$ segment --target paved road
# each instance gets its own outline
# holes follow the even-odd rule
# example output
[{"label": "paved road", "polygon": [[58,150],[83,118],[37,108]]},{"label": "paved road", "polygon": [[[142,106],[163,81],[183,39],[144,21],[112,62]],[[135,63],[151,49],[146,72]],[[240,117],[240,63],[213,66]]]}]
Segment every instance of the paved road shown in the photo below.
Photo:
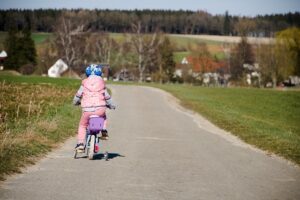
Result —
[{"label": "paved road", "polygon": [[110,141],[101,149],[108,149],[110,153],[110,161],[101,160],[101,154],[93,161],[85,159],[72,160],[72,149],[75,142],[74,138],[70,139],[59,149],[51,153],[36,165],[28,168],[23,174],[16,175],[8,179],[0,188],[0,199],[41,200],[62,200],[66,199],[79,200],[87,199],[92,200],[147,200],[170,200],[226,199],[230,200],[239,199],[245,200],[264,199],[300,199],[300,169],[284,160],[271,156],[242,143],[233,137],[215,128],[200,117],[184,112],[174,104],[174,100],[163,92],[155,89],[131,86],[112,86],[113,92],[118,109],[109,113],[110,119]]}]

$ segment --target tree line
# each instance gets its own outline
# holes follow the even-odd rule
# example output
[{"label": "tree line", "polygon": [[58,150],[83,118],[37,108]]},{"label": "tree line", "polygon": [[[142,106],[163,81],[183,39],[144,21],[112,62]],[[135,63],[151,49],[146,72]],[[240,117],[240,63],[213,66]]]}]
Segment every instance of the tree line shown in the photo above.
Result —
[{"label": "tree line", "polygon": [[[105,32],[91,32],[88,19],[89,14],[85,12],[81,13],[69,12],[63,12],[56,22],[54,28],[52,37],[47,39],[39,49],[32,51],[27,44],[26,47],[22,41],[30,35],[30,20],[27,20],[24,29],[18,31],[11,29],[5,41],[5,48],[9,55],[5,60],[4,65],[6,69],[11,69],[19,71],[23,73],[22,69],[28,69],[25,74],[33,73],[42,74],[46,74],[49,68],[56,60],[61,59],[69,66],[70,70],[74,71],[78,74],[82,74],[89,63],[102,63],[110,66],[111,75],[117,72],[121,69],[130,69],[130,71],[140,82],[144,81],[147,76],[151,75],[155,76],[155,81],[166,82],[171,78],[174,70],[175,64],[172,51],[171,43],[167,37],[161,32],[157,31],[151,34],[146,34],[142,33],[142,26],[141,22],[131,23],[131,34],[124,34],[124,41],[117,41]],[[22,46],[23,45],[27,54],[37,59],[32,61],[29,56],[24,56]],[[22,57],[28,58],[27,60],[21,59]],[[33,40],[30,38],[33,45]]]},{"label": "tree line", "polygon": [[165,33],[180,34],[203,34],[226,35],[239,35],[260,36],[274,36],[274,33],[291,27],[300,27],[300,12],[281,14],[263,15],[259,15],[255,17],[236,16],[232,15],[226,11],[223,15],[213,15],[205,11],[195,11],[181,10],[177,11],[167,10],[97,10],[75,9],[71,10],[59,9],[47,9],[27,10],[12,9],[8,10],[0,10],[0,31],[9,31],[13,27],[21,30],[26,24],[30,20],[31,27],[31,31],[38,32],[55,32],[54,28],[55,24],[60,17],[62,13],[70,12],[79,15],[83,15],[88,22],[88,29],[93,32],[100,32],[98,31],[124,33],[132,32],[132,22],[140,21],[143,25],[141,31],[144,33],[154,33],[158,29]]},{"label": "tree line", "polygon": [[[240,43],[236,44],[223,44],[223,49],[227,52],[225,60],[220,60],[209,53],[206,43],[196,43],[187,47],[190,54],[189,66],[176,66],[173,57],[173,53],[176,48],[176,44],[172,44],[166,35],[158,29],[150,33],[145,34],[145,25],[140,21],[132,22],[130,28],[129,34],[124,33],[122,41],[114,39],[106,32],[95,32],[91,31],[90,20],[90,14],[83,9],[79,12],[73,12],[67,11],[62,13],[53,26],[53,36],[44,43],[42,48],[38,48],[36,53],[33,42],[30,36],[30,32],[32,25],[30,17],[25,18],[25,24],[21,31],[14,27],[9,30],[8,36],[5,42],[5,47],[9,56],[5,61],[4,66],[9,69],[14,69],[30,75],[33,71],[40,74],[47,73],[48,68],[58,59],[63,59],[70,68],[80,74],[83,72],[86,65],[92,62],[109,64],[113,73],[125,69],[129,69],[139,81],[145,81],[147,77],[151,77],[153,81],[162,82],[188,82],[202,84],[207,73],[218,73],[222,76],[229,73],[231,81],[241,82],[245,81],[245,76],[256,75],[260,76],[251,77],[260,85],[271,81],[275,87],[278,82],[282,82],[290,75],[300,75],[300,28],[292,27],[276,33],[274,41],[270,40],[269,44],[248,44],[246,31],[241,33],[242,39]],[[182,69],[182,76],[178,77],[174,76],[175,67]],[[228,12],[224,15],[229,18]],[[254,68],[258,64],[259,68]]]}]

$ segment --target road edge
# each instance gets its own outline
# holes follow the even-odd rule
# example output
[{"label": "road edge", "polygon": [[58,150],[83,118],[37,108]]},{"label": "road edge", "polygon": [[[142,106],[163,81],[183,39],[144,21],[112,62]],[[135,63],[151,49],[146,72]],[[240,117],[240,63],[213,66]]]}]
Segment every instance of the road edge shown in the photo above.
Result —
[{"label": "road edge", "polygon": [[300,170],[300,166],[299,166],[295,163],[287,159],[272,152],[270,152],[260,149],[257,147],[251,144],[249,144],[244,141],[237,136],[217,126],[208,120],[200,114],[188,108],[184,107],[181,103],[181,101],[170,93],[161,89],[155,87],[147,86],[138,86],[140,87],[144,87],[160,93],[164,96],[165,101],[169,103],[168,105],[175,110],[193,119],[193,120],[197,125],[199,128],[223,138],[229,142],[233,145],[243,148],[249,149],[258,153],[265,155],[282,163],[289,164],[287,165],[292,166]]}]

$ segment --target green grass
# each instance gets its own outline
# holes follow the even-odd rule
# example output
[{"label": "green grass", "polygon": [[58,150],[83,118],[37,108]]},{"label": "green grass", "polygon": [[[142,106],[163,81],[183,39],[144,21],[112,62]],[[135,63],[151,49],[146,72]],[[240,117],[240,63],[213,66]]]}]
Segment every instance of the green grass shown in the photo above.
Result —
[{"label": "green grass", "polygon": [[[215,41],[198,38],[189,38],[183,37],[179,35],[169,34],[166,35],[170,38],[171,42],[175,44],[176,48],[176,49],[180,49],[180,51],[175,51],[174,54],[175,62],[177,62],[177,63],[181,61],[183,57],[187,56],[190,53],[186,50],[188,50],[189,45],[194,45],[201,42],[204,43],[206,43],[209,47],[212,46],[214,46],[213,47],[222,45],[222,42]],[[124,42],[125,40],[125,34],[121,33],[110,33],[109,35],[118,42]],[[219,59],[224,59],[224,54],[223,52],[219,52],[214,50],[210,50],[212,55],[217,55],[215,56]]]},{"label": "green grass", "polygon": [[118,42],[122,43],[123,42],[125,41],[125,34],[121,33],[109,33],[109,36]]},{"label": "green grass", "polygon": [[184,37],[180,35],[167,34],[169,37],[171,41],[171,42],[175,43],[178,47],[177,48],[187,49],[189,45],[191,45],[199,43],[204,43],[208,45],[222,45],[222,42],[209,40],[204,39],[200,38],[192,38]]},{"label": "green grass", "polygon": [[69,79],[63,78],[59,79],[55,79],[43,77],[27,76],[14,76],[0,73],[0,142],[0,180],[4,180],[6,175],[12,173],[19,172],[21,167],[25,166],[29,163],[34,163],[36,159],[49,151],[67,138],[76,134],[77,127],[80,115],[80,108],[75,108],[72,104],[72,98],[80,84],[80,80]]},{"label": "green grass", "polygon": [[216,52],[213,56],[217,58],[218,60],[222,60],[226,59],[225,53],[223,52]]},{"label": "green grass", "polygon": [[[38,119],[34,118],[19,120],[17,125],[9,129],[9,131],[5,133],[0,133],[1,137],[0,158],[1,159],[0,166],[0,180],[5,180],[6,175],[19,172],[21,168],[29,164],[33,164],[40,157],[48,152],[69,137],[76,134],[77,125],[77,121],[79,121],[80,112],[78,109],[74,109],[71,105],[66,103],[66,104],[57,107],[54,113],[46,113]],[[6,137],[2,135],[8,134],[10,135]]]},{"label": "green grass", "polygon": [[[32,35],[31,36],[35,43],[36,44],[40,44],[44,42],[47,38],[51,37],[52,33],[32,33]],[[7,36],[7,32],[0,32],[0,47],[3,48],[4,48],[4,42]]]},{"label": "green grass", "polygon": [[38,76],[15,76],[10,73],[6,71],[0,71],[0,82],[15,83],[26,83],[30,84],[53,85],[60,87],[67,87],[74,88],[79,87],[80,83],[80,80],[69,78],[54,78]]},{"label": "green grass", "polygon": [[[184,52],[175,52],[173,53],[174,57],[174,61],[177,63],[180,63],[184,57],[186,57],[190,55],[190,52],[186,51],[182,51]],[[226,58],[224,53],[222,52],[214,52],[216,53],[212,54],[212,56],[217,58],[219,60],[224,60]]]},{"label": "green grass", "polygon": [[181,100],[183,105],[199,113],[207,118],[216,125],[236,135],[246,142],[254,145],[264,150],[277,154],[295,162],[295,163],[300,164],[300,91],[283,91],[247,88],[210,88],[181,85],[153,85],[169,92]]},{"label": "green grass", "polygon": [[44,42],[44,41],[50,37],[51,37],[52,33],[33,33],[32,36],[31,36],[35,43],[36,44],[40,44]]},{"label": "green grass", "polygon": [[176,62],[177,63],[181,63],[181,62],[185,56],[186,58],[190,53],[186,51],[182,51],[184,52],[174,52],[173,54],[175,63]]},{"label": "green grass", "polygon": [[[221,60],[225,59],[224,51],[220,51],[219,47],[223,44],[222,42],[209,40],[198,38],[191,38],[183,37],[179,35],[169,34],[167,34],[171,41],[175,46],[178,51],[174,51],[174,60],[176,63],[180,63],[185,56],[189,55],[188,48],[189,50],[189,45],[194,45],[200,43],[206,43],[208,47],[209,51],[213,57],[217,57],[217,59]],[[125,40],[125,35],[121,33],[110,33],[110,36],[118,42],[124,42]]]}]

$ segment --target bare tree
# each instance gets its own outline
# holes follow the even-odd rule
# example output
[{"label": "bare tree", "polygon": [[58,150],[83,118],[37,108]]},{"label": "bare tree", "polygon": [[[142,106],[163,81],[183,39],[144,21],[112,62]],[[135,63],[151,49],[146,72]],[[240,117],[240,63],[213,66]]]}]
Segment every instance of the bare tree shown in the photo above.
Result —
[{"label": "bare tree", "polygon": [[109,34],[105,33],[93,33],[95,34],[91,34],[89,38],[87,39],[85,51],[86,59],[90,61],[91,62],[104,63],[108,64],[113,68],[110,68],[114,71],[118,71],[121,68],[127,67],[133,65],[137,62],[133,61],[135,60],[130,58],[130,55],[132,55],[131,50],[131,45],[130,43],[126,41],[118,42],[114,39],[109,36]]},{"label": "bare tree", "polygon": [[230,58],[230,70],[232,77],[233,80],[236,80],[241,81],[244,75],[245,70],[243,67],[244,64],[250,64],[250,65],[254,64],[255,60],[255,56],[254,54],[252,45],[248,43],[248,41],[247,37],[242,37],[240,42],[233,48]]},{"label": "bare tree", "polygon": [[231,54],[231,48],[232,48],[230,43],[224,42],[222,46],[223,51],[225,55],[226,60],[228,67],[228,73],[231,74],[231,68],[230,64]]},{"label": "bare tree", "polygon": [[144,79],[144,75],[147,65],[150,66],[155,64],[155,54],[158,48],[162,41],[161,34],[159,34],[156,30],[153,34],[149,35],[146,35],[142,33],[142,25],[140,21],[139,20],[136,24],[132,24],[132,27],[133,33],[131,36],[131,42],[133,45],[135,51],[138,55],[138,64],[139,76],[139,80],[141,83]]},{"label": "bare tree", "polygon": [[257,60],[260,66],[263,81],[266,83],[270,81],[272,81],[273,88],[277,86],[277,82],[281,80],[282,81],[287,78],[294,73],[293,62],[295,61],[290,57],[290,53],[289,51],[285,45],[281,40],[277,40],[276,43],[262,44],[258,45],[256,49],[257,53]]},{"label": "bare tree", "polygon": [[62,58],[71,69],[76,67],[79,63],[83,61],[83,54],[84,50],[85,38],[84,33],[87,33],[85,20],[76,20],[79,18],[83,19],[81,15],[70,12],[66,12],[61,15],[55,28],[55,40],[54,42],[58,52],[58,56]]},{"label": "bare tree", "polygon": [[210,72],[212,71],[209,71],[211,67],[210,68],[211,62],[211,56],[208,50],[206,43],[200,42],[201,43],[197,43],[194,45],[189,45],[189,47],[188,48],[191,53],[192,57],[192,64],[194,65],[194,69],[198,70],[202,73]]},{"label": "bare tree", "polygon": [[38,66],[39,66],[37,72],[41,74],[46,74],[49,68],[49,67],[53,65],[57,59],[57,52],[55,46],[48,40],[44,45],[43,43],[43,48],[39,48],[37,49],[38,59],[39,57],[38,63],[39,61]]},{"label": "bare tree", "polygon": [[85,53],[89,59],[95,61],[99,63],[110,63],[111,59],[111,55],[113,50],[118,49],[118,46],[114,39],[110,38],[108,34],[106,33],[99,33],[95,34],[92,34],[87,40],[86,44]]},{"label": "bare tree", "polygon": [[263,82],[266,83],[270,80],[272,81],[273,85],[273,87],[276,87],[279,73],[279,63],[277,58],[275,44],[262,44],[257,47],[257,61],[259,62],[261,74],[262,74]]},{"label": "bare tree", "polygon": [[254,32],[255,28],[256,28],[256,24],[254,20],[252,20],[245,18],[243,18],[239,20],[235,25],[234,30],[241,36],[247,36],[249,33]]}]

